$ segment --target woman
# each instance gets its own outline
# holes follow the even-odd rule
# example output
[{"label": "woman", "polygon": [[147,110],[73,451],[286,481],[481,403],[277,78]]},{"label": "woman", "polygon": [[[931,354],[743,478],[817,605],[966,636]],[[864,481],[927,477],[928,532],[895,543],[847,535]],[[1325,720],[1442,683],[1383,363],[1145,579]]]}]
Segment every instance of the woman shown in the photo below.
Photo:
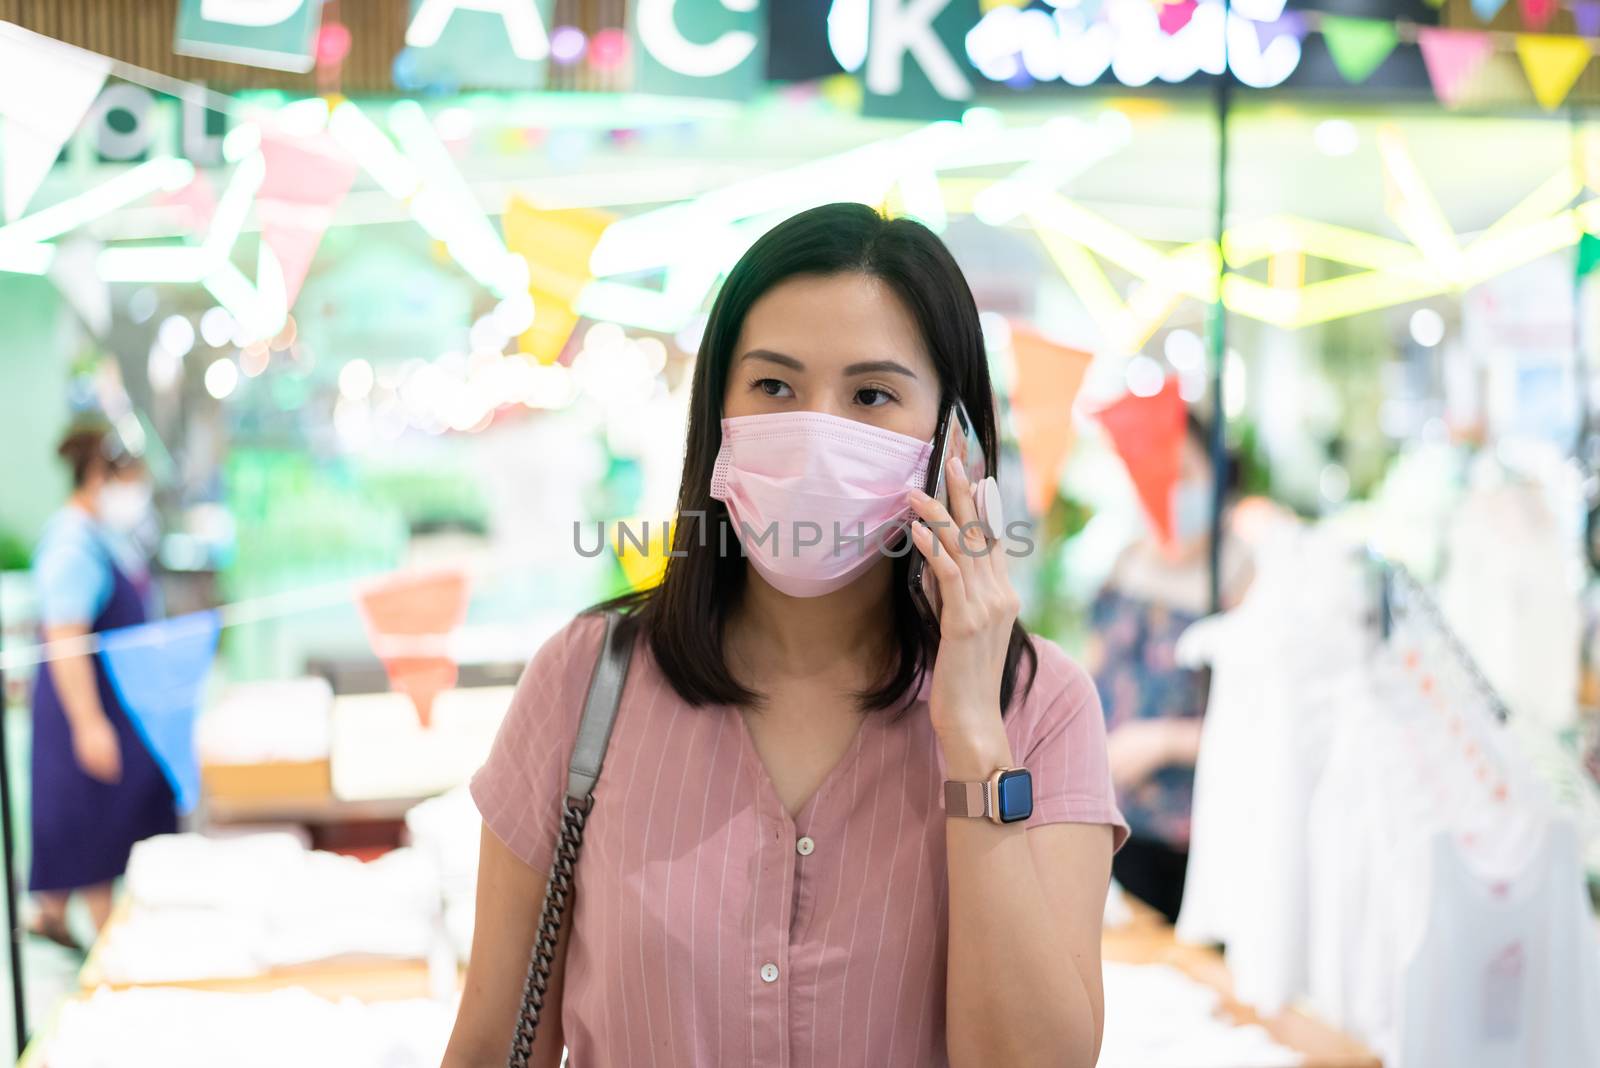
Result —
[{"label": "woman", "polygon": [[[1091,608],[1092,638],[1088,658],[1107,719],[1110,765],[1120,808],[1127,817],[1132,836],[1113,862],[1114,875],[1125,889],[1174,922],[1181,904],[1187,860],[1190,806],[1208,685],[1206,674],[1178,666],[1174,652],[1179,635],[1210,610],[1210,524],[1214,478],[1207,427],[1191,414],[1181,448],[1180,473],[1172,495],[1173,538],[1164,541],[1154,532],[1125,550]],[[1222,555],[1224,608],[1236,604],[1248,582],[1248,561],[1234,539],[1224,538]]]},{"label": "woman", "polygon": [[[998,436],[975,303],[954,259],[926,227],[840,203],[796,215],[759,239],[732,270],[713,307],[696,366],[674,557],[658,587],[620,602],[638,640],[599,784],[532,1063],[556,1066],[564,1043],[574,1066],[1093,1065],[1101,1036],[1100,920],[1115,840],[1123,833],[1105,764],[1104,726],[1090,679],[1055,646],[1020,631],[1004,558],[973,529],[965,546],[950,523],[973,521],[972,486],[953,472],[951,514],[917,491],[943,398],[961,398],[991,456]],[[473,793],[484,816],[476,933],[463,1004],[444,1063],[451,1068],[504,1064],[539,913],[576,724],[604,624],[583,614],[535,655]],[[923,627],[907,591],[905,552],[786,557],[754,542],[768,513],[827,525],[891,475],[890,511],[920,518],[912,536],[940,583],[942,639]],[[1029,768],[1034,780],[1032,817],[1006,825],[942,812],[944,780],[977,782],[1005,764]],[[794,476],[763,483],[764,464]]]},{"label": "woman", "polygon": [[138,736],[101,663],[93,653],[71,648],[85,636],[146,621],[146,575],[127,536],[148,516],[151,496],[143,465],[103,426],[70,430],[58,450],[70,468],[73,488],[67,504],[50,520],[34,555],[33,572],[45,640],[61,651],[39,666],[33,694],[31,889],[38,905],[32,931],[70,948],[79,948],[66,923],[67,904],[74,893],[82,895],[97,930],[111,910],[113,880],[124,872],[132,845],[145,837],[177,830],[174,798],[165,778]]}]

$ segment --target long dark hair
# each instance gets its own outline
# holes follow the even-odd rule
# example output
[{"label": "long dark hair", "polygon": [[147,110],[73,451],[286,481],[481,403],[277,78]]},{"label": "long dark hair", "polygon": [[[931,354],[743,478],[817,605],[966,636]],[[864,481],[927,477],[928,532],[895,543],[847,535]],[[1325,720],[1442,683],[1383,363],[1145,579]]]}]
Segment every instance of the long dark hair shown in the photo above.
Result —
[{"label": "long dark hair", "polygon": [[[941,240],[922,224],[908,218],[887,219],[860,203],[836,203],[809,209],[786,220],[759,238],[734,266],[713,305],[699,349],[692,387],[690,416],[673,551],[660,584],[601,604],[592,610],[621,609],[625,626],[642,628],[664,677],[688,704],[760,705],[763,696],[740,682],[728,668],[724,653],[724,626],[746,583],[746,563],[740,554],[719,547],[737,545],[725,505],[710,496],[710,481],[719,449],[725,380],[747,312],[760,297],[789,277],[862,273],[886,282],[912,312],[936,369],[944,396],[962,400],[988,456],[999,457],[995,410],[976,303],[959,267]],[[922,622],[907,592],[908,553],[894,559],[891,625],[894,651],[877,684],[857,695],[864,710],[905,712],[924,671],[930,670],[938,647],[938,633]],[[1003,714],[1018,687],[1019,666],[1026,660],[1030,685],[1037,658],[1020,624],[1011,635],[1000,695]],[[687,516],[704,515],[704,529]]]}]

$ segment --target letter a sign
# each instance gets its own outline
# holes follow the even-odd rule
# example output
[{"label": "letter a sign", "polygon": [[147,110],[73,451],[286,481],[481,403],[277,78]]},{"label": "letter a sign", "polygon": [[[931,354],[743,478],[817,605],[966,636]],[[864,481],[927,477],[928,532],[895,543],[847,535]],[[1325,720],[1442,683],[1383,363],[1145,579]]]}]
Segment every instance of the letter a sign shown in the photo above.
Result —
[{"label": "letter a sign", "polygon": [[174,51],[179,54],[299,73],[311,71],[315,62],[314,45],[321,18],[321,0],[180,0],[176,23]]}]

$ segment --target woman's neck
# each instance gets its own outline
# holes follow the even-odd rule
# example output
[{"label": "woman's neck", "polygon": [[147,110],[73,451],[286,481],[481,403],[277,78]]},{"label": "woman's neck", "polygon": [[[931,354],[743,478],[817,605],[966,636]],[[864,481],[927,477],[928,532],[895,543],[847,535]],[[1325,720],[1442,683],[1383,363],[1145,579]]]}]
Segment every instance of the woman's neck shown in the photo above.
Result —
[{"label": "woman's neck", "polygon": [[95,514],[94,502],[91,494],[86,490],[80,489],[74,491],[67,500],[67,505],[84,513],[92,518]]},{"label": "woman's neck", "polygon": [[776,591],[751,568],[740,602],[728,624],[727,641],[738,662],[755,676],[754,683],[760,689],[760,679],[835,674],[843,668],[867,678],[873,676],[890,643],[892,560],[885,559],[845,588],[819,597],[795,598]]}]

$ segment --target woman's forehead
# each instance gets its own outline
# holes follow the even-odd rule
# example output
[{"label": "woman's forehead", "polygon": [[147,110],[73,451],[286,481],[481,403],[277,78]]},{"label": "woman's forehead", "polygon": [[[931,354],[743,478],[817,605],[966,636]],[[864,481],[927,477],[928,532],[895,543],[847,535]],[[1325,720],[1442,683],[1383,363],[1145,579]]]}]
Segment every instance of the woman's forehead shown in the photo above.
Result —
[{"label": "woman's forehead", "polygon": [[799,276],[780,282],[756,301],[746,316],[734,357],[739,358],[754,348],[789,356],[803,364],[806,371],[840,370],[859,362],[892,360],[909,366],[920,375],[934,370],[920,330],[909,309],[889,285],[871,275],[853,273],[823,276]]}]

